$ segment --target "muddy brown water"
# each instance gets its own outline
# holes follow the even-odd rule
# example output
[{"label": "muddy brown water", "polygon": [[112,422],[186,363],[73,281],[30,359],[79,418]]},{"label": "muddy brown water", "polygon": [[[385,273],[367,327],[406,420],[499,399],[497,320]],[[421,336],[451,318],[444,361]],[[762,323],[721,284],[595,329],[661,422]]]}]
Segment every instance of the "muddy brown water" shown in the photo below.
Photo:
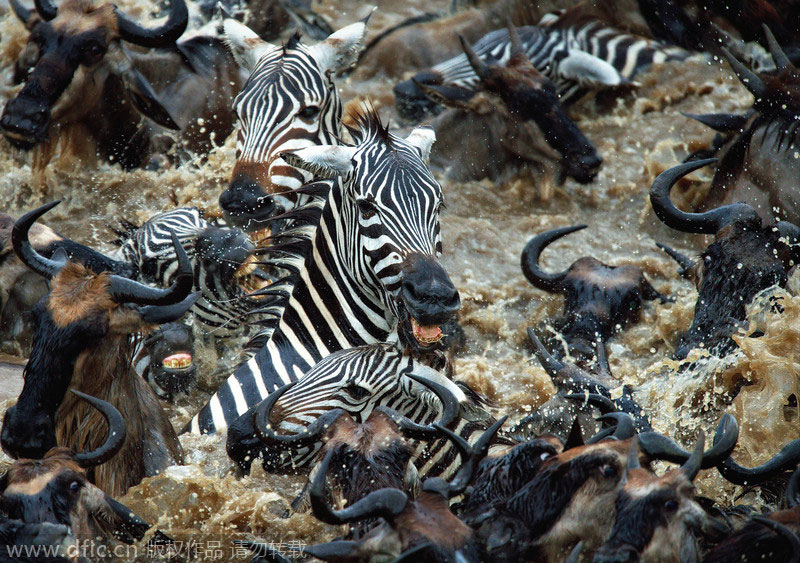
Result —
[{"label": "muddy brown water", "polygon": [[[521,249],[533,234],[558,226],[585,223],[590,227],[557,242],[543,254],[542,265],[551,270],[562,269],[586,254],[612,264],[638,264],[659,291],[676,297],[675,304],[646,304],[640,323],[611,340],[608,348],[614,376],[633,385],[655,428],[691,446],[699,427],[711,432],[722,411],[735,414],[742,428],[735,458],[748,466],[765,461],[790,440],[800,437],[797,409],[787,405],[789,396],[798,395],[800,295],[796,276],[785,290],[773,291],[784,302],[784,314],[775,313],[759,299],[751,308],[751,326],[738,337],[742,351],[723,360],[700,361],[701,368],[679,373],[669,357],[679,333],[689,327],[697,291],[677,276],[676,266],[654,247],[657,240],[696,255],[708,241],[704,237],[683,235],[665,228],[650,212],[646,194],[655,175],[711,141],[713,133],[679,113],[738,111],[748,108],[752,100],[727,67],[704,56],[695,56],[687,62],[659,65],[638,77],[639,88],[600,108],[591,95],[573,107],[571,114],[605,160],[597,179],[587,187],[568,180],[547,202],[539,198],[545,178],[525,174],[500,186],[491,182],[443,183],[447,206],[442,216],[443,262],[460,292],[463,304],[460,318],[468,338],[467,349],[456,361],[456,375],[496,403],[498,413],[509,413],[516,422],[554,394],[553,384],[529,352],[525,328],[558,314],[563,300],[530,287],[519,267]],[[287,548],[332,538],[338,531],[306,515],[281,516],[302,485],[302,478],[267,475],[258,467],[246,479],[233,478],[222,436],[181,436],[188,465],[171,468],[131,489],[121,501],[180,543],[181,555],[189,559],[244,557],[231,543],[236,538],[262,538]],[[32,172],[32,155],[18,152],[0,140],[0,209],[16,215],[55,198],[64,202],[46,217],[48,224],[73,239],[108,251],[113,237],[107,227],[123,217],[139,221],[177,205],[194,205],[215,211],[217,197],[227,182],[233,161],[232,137],[206,158],[176,170],[122,172],[118,167],[84,161],[63,150],[43,172]],[[0,96],[3,102],[18,89],[10,85],[10,62],[25,40],[23,28],[11,15],[0,21]],[[391,81],[379,75],[362,82],[357,71],[339,83],[343,100],[367,94],[385,117],[392,117]],[[715,471],[704,471],[698,480],[699,491],[724,503],[762,501],[723,481]],[[422,3],[382,2],[370,25],[376,30],[419,12]],[[342,0],[319,8],[336,28],[361,18],[369,8]],[[199,389],[169,408],[176,427],[180,428],[206,400],[209,391]],[[20,386],[20,370],[11,364],[0,366],[3,411]],[[211,375],[217,362],[235,363],[235,351],[221,358],[211,349],[198,354],[206,384],[220,376]],[[709,170],[700,170],[681,186],[684,199],[691,201],[711,177]],[[151,555],[142,543],[128,558],[146,559]],[[444,8],[446,1],[425,2],[425,10]],[[745,336],[758,328],[766,334],[758,339]],[[143,6],[132,1],[123,3],[134,10]]]}]

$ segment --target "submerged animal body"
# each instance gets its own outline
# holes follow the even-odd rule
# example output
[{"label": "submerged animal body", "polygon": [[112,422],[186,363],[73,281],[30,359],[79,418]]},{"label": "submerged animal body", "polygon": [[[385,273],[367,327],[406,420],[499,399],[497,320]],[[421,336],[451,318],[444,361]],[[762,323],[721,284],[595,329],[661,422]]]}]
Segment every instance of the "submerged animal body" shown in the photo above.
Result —
[{"label": "submerged animal body", "polygon": [[293,274],[286,283],[277,282],[261,292],[272,300],[276,318],[265,332],[261,349],[247,363],[240,365],[190,424],[193,431],[208,433],[226,427],[277,388],[302,376],[319,360],[337,350],[387,341],[393,333],[404,345],[423,352],[440,346],[442,324],[452,319],[461,304],[458,293],[437,258],[441,251],[439,212],[443,203],[442,191],[425,164],[434,137],[428,129],[413,130],[405,140],[390,134],[372,111],[358,117],[359,128],[353,130],[356,146],[324,146],[307,148],[283,155],[291,163],[339,181],[310,184],[301,190],[317,194],[317,222],[303,234],[306,240],[294,241],[284,232],[287,245],[270,247],[285,256],[272,262]]},{"label": "submerged animal body", "polygon": [[50,281],[50,292],[35,308],[36,326],[32,353],[25,370],[23,388],[17,403],[6,411],[0,436],[3,449],[13,457],[39,458],[57,444],[77,449],[97,446],[99,432],[94,431],[102,419],[66,393],[70,387],[87,392],[111,403],[122,413],[127,423],[128,435],[118,455],[93,471],[94,482],[110,494],[119,495],[146,476],[151,475],[182,459],[182,451],[176,435],[157,398],[144,380],[135,373],[132,364],[135,342],[130,336],[147,327],[175,320],[184,314],[197,298],[198,294],[191,294],[191,270],[185,253],[181,253],[181,268],[173,285],[164,290],[151,288],[127,278],[106,272],[96,273],[80,263],[69,261],[65,253],[59,251],[50,260],[38,254],[29,243],[28,234],[31,224],[56,204],[48,204],[25,215],[15,223],[12,236],[15,251],[22,261]]},{"label": "submerged animal body", "polygon": [[[7,103],[0,118],[0,131],[15,146],[27,150],[48,141],[51,152],[58,137],[72,130],[69,140],[78,154],[97,154],[102,158],[130,169],[146,165],[154,153],[165,153],[177,141],[179,152],[204,153],[226,138],[233,128],[232,99],[243,82],[238,70],[220,38],[202,35],[179,41],[187,26],[188,12],[184,0],[172,1],[169,17],[163,25],[152,29],[143,28],[110,3],[97,4],[91,0],[65,0],[57,7],[49,1],[36,1],[36,11],[27,10],[16,0],[11,4],[16,14],[31,32],[28,44],[18,64],[18,75],[24,78],[25,85],[17,95]],[[150,53],[129,51],[124,42],[139,47],[160,49]],[[174,137],[166,130],[181,130]]]}]

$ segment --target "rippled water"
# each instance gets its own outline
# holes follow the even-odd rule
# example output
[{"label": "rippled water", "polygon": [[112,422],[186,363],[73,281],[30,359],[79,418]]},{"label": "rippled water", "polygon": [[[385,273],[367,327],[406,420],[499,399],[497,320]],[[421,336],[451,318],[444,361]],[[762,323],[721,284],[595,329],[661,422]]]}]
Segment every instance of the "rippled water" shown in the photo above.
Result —
[{"label": "rippled water", "polygon": [[[463,305],[460,317],[468,338],[467,348],[456,361],[456,376],[487,396],[516,421],[552,396],[556,389],[530,353],[524,328],[558,314],[563,300],[530,287],[519,267],[521,249],[533,234],[557,226],[586,223],[590,228],[562,239],[543,255],[542,265],[551,270],[563,269],[581,256],[590,255],[608,263],[640,265],[657,290],[677,298],[675,304],[646,304],[639,324],[612,339],[607,348],[615,377],[634,386],[656,429],[691,444],[699,426],[710,432],[723,411],[736,415],[742,430],[735,458],[745,466],[763,462],[788,441],[800,437],[797,408],[785,406],[790,395],[797,395],[799,297],[794,290],[799,282],[793,277],[787,290],[774,291],[782,297],[785,313],[772,313],[758,301],[752,308],[750,334],[757,328],[766,334],[760,338],[737,337],[742,352],[724,359],[701,362],[702,368],[678,374],[669,358],[678,336],[691,322],[696,290],[676,274],[676,265],[654,246],[658,240],[695,255],[709,242],[705,237],[679,234],[664,227],[650,211],[646,193],[654,176],[712,140],[712,132],[680,114],[748,109],[752,99],[725,66],[699,55],[685,62],[660,65],[638,77],[639,88],[602,108],[589,96],[571,109],[575,120],[605,159],[596,181],[587,187],[567,180],[546,202],[539,199],[544,178],[525,175],[500,186],[491,182],[443,183],[448,206],[442,216],[444,263],[461,294]],[[176,170],[124,172],[106,164],[89,165],[68,155],[55,159],[45,171],[31,172],[31,155],[14,152],[4,140],[0,142],[0,208],[15,215],[57,197],[65,202],[46,216],[49,225],[76,240],[107,250],[113,237],[107,227],[122,217],[140,221],[176,205],[196,205],[215,212],[217,197],[228,181],[233,160],[233,141],[229,139],[206,159]],[[182,436],[188,466],[174,467],[130,490],[122,501],[142,517],[180,541],[215,542],[230,556],[232,539],[257,537],[276,542],[317,542],[336,533],[309,515],[280,516],[301,487],[302,479],[262,474],[260,467],[244,480],[231,477],[222,437]],[[393,116],[390,80],[379,73],[365,81],[358,70],[340,82],[343,100],[367,94],[385,117]],[[8,64],[25,40],[21,25],[8,15],[1,23],[0,98],[13,95]],[[700,493],[731,503],[742,489],[725,483],[715,471],[705,471],[698,480]],[[371,22],[373,32],[417,11],[423,3],[383,3]],[[199,389],[169,409],[179,429],[206,400],[209,389]],[[365,6],[341,11],[348,3],[341,0],[319,9],[337,28],[365,15]],[[212,374],[218,356],[210,349],[198,354],[205,386],[220,379]],[[711,178],[708,170],[693,174],[683,197],[692,202]],[[424,2],[426,10],[445,6],[446,1]],[[746,382],[734,399],[726,393]],[[234,355],[220,359],[233,364]]]}]

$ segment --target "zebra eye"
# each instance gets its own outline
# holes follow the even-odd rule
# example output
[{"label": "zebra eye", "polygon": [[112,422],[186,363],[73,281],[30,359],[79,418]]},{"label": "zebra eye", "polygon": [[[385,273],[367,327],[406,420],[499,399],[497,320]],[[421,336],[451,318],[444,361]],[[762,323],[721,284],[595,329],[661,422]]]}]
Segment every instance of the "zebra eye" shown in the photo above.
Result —
[{"label": "zebra eye", "polygon": [[357,400],[361,400],[370,395],[370,391],[358,385],[354,384],[349,384],[343,389],[347,393],[353,398]]},{"label": "zebra eye", "polygon": [[365,199],[358,199],[357,203],[361,216],[365,219],[371,219],[377,214],[377,210],[373,202],[369,200]]},{"label": "zebra eye", "polygon": [[299,116],[304,119],[313,119],[319,114],[320,110],[319,106],[307,106],[300,110],[298,113]]}]

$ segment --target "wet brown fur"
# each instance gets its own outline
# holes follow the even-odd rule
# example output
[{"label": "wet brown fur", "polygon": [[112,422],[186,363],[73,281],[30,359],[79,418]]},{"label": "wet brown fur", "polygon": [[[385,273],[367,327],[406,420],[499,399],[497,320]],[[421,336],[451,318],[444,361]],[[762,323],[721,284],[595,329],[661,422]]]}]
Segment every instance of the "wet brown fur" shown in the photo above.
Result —
[{"label": "wet brown fur", "polygon": [[69,261],[52,280],[51,291],[47,303],[47,308],[56,326],[60,328],[92,316],[108,315],[118,306],[112,300],[108,290],[110,282],[110,277],[108,273],[96,274],[81,264]]}]

